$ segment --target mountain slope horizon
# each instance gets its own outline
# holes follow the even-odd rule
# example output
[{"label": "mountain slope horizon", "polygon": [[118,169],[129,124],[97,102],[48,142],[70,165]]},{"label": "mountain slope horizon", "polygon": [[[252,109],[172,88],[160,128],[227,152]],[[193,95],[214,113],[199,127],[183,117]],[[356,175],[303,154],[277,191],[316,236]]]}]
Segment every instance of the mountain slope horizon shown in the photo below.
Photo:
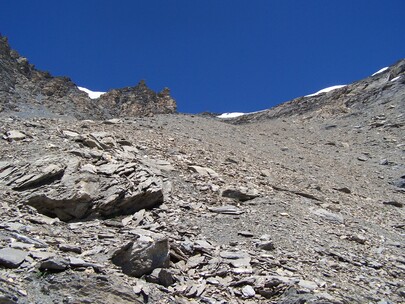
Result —
[{"label": "mountain slope horizon", "polygon": [[11,50],[3,36],[0,40],[0,227],[0,303],[20,304],[39,303],[130,303],[183,304],[268,303],[274,304],[313,303],[335,304],[368,303],[403,303],[405,297],[405,61],[401,60],[379,73],[345,86],[298,98],[266,110],[227,119],[219,118],[213,113],[179,114],[167,88],[158,93],[150,90],[142,80],[137,86],[112,90],[93,100],[69,79],[38,71],[27,60]]},{"label": "mountain slope horizon", "polygon": [[[50,110],[52,114],[63,113],[66,115],[71,111],[73,116],[80,117],[84,115],[88,115],[101,118],[111,118],[115,115],[139,116],[146,115],[150,113],[175,113],[177,110],[176,102],[170,97],[170,90],[166,88],[158,94],[148,88],[143,80],[139,82],[138,87],[130,98],[126,92],[126,97],[118,97],[123,89],[114,89],[107,92],[94,92],[90,90],[76,85],[67,77],[60,76],[54,77],[48,72],[43,72],[36,70],[34,65],[30,64],[26,58],[19,55],[17,51],[11,49],[8,43],[7,37],[0,36],[0,48],[2,52],[2,94],[8,93],[8,106],[11,110],[13,107],[10,96],[10,90],[14,85],[16,80],[14,78],[28,77],[35,84],[31,84],[30,89],[32,92],[36,92],[37,96],[31,96],[28,105],[34,106],[36,112],[41,113],[39,109],[48,110],[54,106],[53,102],[42,104],[43,100],[54,99],[59,106],[63,105],[63,109],[58,109]],[[282,109],[286,105],[311,103],[307,99],[311,97],[318,97],[325,94],[348,86],[344,85],[323,89],[316,93],[302,97],[298,97],[290,101],[286,101],[280,104],[264,110],[257,110],[254,114],[261,113],[261,116],[265,116],[268,110]],[[404,72],[404,64],[405,58],[387,67],[362,80],[357,81],[349,85],[349,87],[357,83],[364,81],[371,77],[379,77],[388,75],[389,80],[393,79]],[[20,101],[28,98],[14,89],[13,94],[20,94]],[[146,104],[153,105],[150,109],[142,109]],[[142,97],[139,95],[143,89],[146,95]],[[111,109],[114,113],[106,113],[106,109]],[[247,113],[240,113],[232,116],[240,116]],[[6,97],[2,96],[3,104]],[[4,64],[8,61],[7,68]],[[150,104],[147,99],[152,99]],[[72,105],[77,110],[71,109]],[[19,76],[9,74],[15,73]],[[124,89],[128,92],[128,87]],[[90,113],[87,109],[91,109]],[[247,118],[239,118],[242,120]],[[113,110],[110,108],[117,108]],[[87,95],[83,94],[84,91]],[[125,104],[124,108],[121,107]]]}]

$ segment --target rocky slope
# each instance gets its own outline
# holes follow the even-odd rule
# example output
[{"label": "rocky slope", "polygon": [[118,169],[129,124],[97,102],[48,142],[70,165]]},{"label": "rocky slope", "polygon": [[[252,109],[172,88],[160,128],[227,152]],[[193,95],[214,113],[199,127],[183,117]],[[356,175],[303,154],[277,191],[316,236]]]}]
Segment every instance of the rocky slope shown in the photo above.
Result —
[{"label": "rocky slope", "polygon": [[15,112],[3,111],[0,115],[0,131],[3,135],[0,147],[0,227],[0,303],[402,303],[405,298],[405,222],[404,211],[405,175],[405,109],[404,105],[405,77],[400,62],[386,71],[339,90],[290,102],[271,110],[227,122],[208,116],[174,114],[124,118],[83,120],[71,117],[45,117],[34,111],[27,117]]},{"label": "rocky slope", "polygon": [[14,112],[21,116],[30,116],[35,115],[46,117],[70,116],[81,119],[88,118],[100,119],[121,116],[140,116],[176,112],[176,102],[171,98],[167,87],[160,94],[150,90],[142,80],[137,86],[112,90],[96,99],[90,99],[87,94],[79,90],[75,84],[67,77],[52,77],[49,73],[37,70],[34,65],[30,64],[26,58],[20,56],[16,51],[11,49],[6,38],[0,35],[0,111]]},{"label": "rocky slope", "polygon": [[331,116],[359,111],[362,109],[368,110],[370,104],[381,103],[385,103],[392,99],[396,99],[403,100],[404,94],[401,84],[405,84],[404,72],[405,74],[405,59],[399,61],[383,71],[367,78],[341,88],[333,90],[324,93],[300,97],[288,102],[286,102],[268,110],[262,111],[228,120],[229,122],[240,123],[251,122],[285,116],[289,117],[306,114],[326,117]]}]

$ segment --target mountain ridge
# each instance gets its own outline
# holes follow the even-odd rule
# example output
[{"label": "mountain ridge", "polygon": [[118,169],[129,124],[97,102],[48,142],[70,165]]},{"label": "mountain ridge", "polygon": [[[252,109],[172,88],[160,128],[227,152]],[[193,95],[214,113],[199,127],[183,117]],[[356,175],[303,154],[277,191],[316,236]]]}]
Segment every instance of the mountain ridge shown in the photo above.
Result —
[{"label": "mountain ridge", "polygon": [[78,88],[69,77],[53,77],[50,73],[37,70],[26,58],[21,56],[9,46],[7,38],[0,36],[0,75],[1,79],[0,94],[0,110],[23,112],[30,116],[30,111],[37,115],[52,116],[59,115],[90,119],[94,118],[98,119],[122,116],[134,116],[151,115],[161,113],[176,113],[177,104],[170,96],[170,91],[167,87],[158,94],[147,87],[143,80],[136,86],[112,90],[96,99],[92,99]]},{"label": "mountain ridge", "polygon": [[381,91],[386,90],[394,91],[393,94],[400,94],[395,98],[403,98],[403,94],[400,89],[405,82],[405,59],[401,59],[383,71],[340,88],[327,92],[313,96],[304,96],[296,98],[290,101],[285,102],[269,109],[237,117],[226,121],[237,123],[243,123],[284,116],[294,115],[298,115],[319,110],[320,111],[325,107],[332,111],[344,113],[349,113],[351,107],[361,107],[361,103],[355,98],[369,99],[378,95]]}]

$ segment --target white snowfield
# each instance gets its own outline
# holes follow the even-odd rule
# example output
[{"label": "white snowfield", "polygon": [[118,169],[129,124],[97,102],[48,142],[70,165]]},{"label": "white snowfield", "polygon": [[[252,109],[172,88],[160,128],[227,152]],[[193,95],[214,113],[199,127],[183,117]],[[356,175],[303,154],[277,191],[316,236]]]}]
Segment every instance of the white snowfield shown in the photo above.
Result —
[{"label": "white snowfield", "polygon": [[305,97],[309,97],[318,95],[322,93],[329,92],[333,90],[334,90],[347,86],[345,85],[337,85],[329,87],[328,87],[316,92],[316,93],[311,94],[303,96]]},{"label": "white snowfield", "polygon": [[370,76],[374,76],[387,70],[389,67],[385,67],[379,70]]},{"label": "white snowfield", "polygon": [[241,116],[246,115],[246,113],[238,112],[232,112],[228,113],[224,113],[216,117],[221,118],[225,118],[223,119],[229,118],[233,118]]},{"label": "white snowfield", "polygon": [[96,99],[100,97],[102,95],[106,93],[107,92],[102,92],[92,91],[86,88],[82,87],[80,87],[78,86],[77,88],[82,91],[88,94],[88,96],[92,99]]},{"label": "white snowfield", "polygon": [[258,113],[266,111],[267,110],[259,110],[261,111],[247,112],[249,113],[238,112],[234,112],[224,113],[216,117],[219,118],[223,118],[223,119],[239,117],[240,116],[252,114]]},{"label": "white snowfield", "polygon": [[402,76],[398,76],[390,80],[392,82],[397,80]]}]

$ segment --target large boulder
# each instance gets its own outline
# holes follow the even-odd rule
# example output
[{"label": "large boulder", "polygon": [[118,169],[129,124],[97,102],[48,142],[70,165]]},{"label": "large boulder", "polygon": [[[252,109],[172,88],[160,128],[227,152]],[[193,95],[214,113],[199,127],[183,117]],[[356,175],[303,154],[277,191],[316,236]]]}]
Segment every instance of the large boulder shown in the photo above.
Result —
[{"label": "large boulder", "polygon": [[121,267],[123,272],[129,276],[140,277],[146,274],[150,274],[155,268],[165,268],[169,266],[169,245],[168,238],[162,235],[150,232],[142,229],[138,229],[136,239],[128,243],[114,253],[112,257],[112,262]]},{"label": "large boulder", "polygon": [[[107,218],[120,215],[132,214],[142,209],[149,209],[161,204],[164,200],[164,184],[162,172],[158,167],[139,162],[132,152],[125,152],[115,140],[113,136],[99,132],[91,136],[101,147],[96,146],[91,149],[87,147],[66,153],[44,155],[31,162],[11,163],[1,163],[0,182],[5,187],[9,187],[18,193],[23,203],[33,206],[41,213],[51,217],[56,217],[64,221],[98,217]],[[111,151],[105,152],[106,147],[110,147]]]}]

